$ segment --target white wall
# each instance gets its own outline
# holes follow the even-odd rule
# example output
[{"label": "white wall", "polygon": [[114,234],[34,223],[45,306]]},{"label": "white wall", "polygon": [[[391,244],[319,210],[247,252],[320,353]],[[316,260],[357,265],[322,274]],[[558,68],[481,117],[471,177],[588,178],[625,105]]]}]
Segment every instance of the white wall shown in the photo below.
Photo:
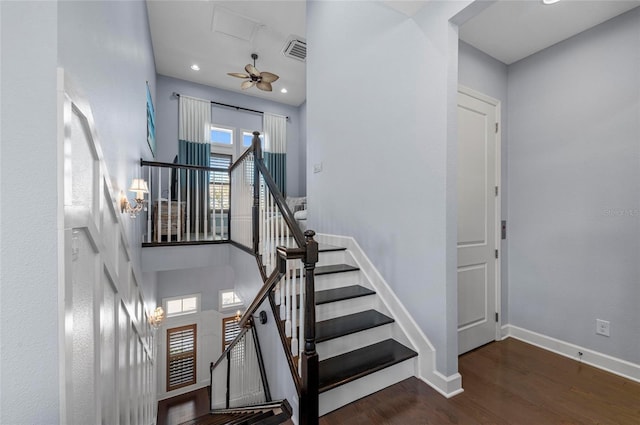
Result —
[{"label": "white wall", "polygon": [[1,334],[0,381],[0,423],[26,424],[59,422],[59,368],[60,358],[58,348],[58,244],[61,237],[58,232],[56,77],[57,45],[57,2],[0,2],[1,28],[0,106],[1,132],[0,192],[2,199],[0,206],[0,280],[1,288],[0,311]]},{"label": "white wall", "polygon": [[[298,107],[293,106],[186,81],[159,75],[157,81],[157,109],[158,153],[157,160],[165,162],[172,162],[178,150],[178,98],[172,95],[175,92],[181,94],[262,111],[288,116],[287,127],[287,191],[289,196],[303,196],[306,192],[306,186],[300,181],[299,176],[305,166],[303,161],[306,147],[306,143],[300,132],[301,120]],[[230,108],[213,105],[212,116],[213,123],[251,131],[257,130],[262,132],[262,115]]]},{"label": "white wall", "polygon": [[[307,10],[307,38],[309,45],[307,64],[308,85],[307,102],[307,182],[310,216],[308,227],[324,233],[350,235],[356,239],[436,348],[436,369],[447,377],[457,373],[456,180],[456,115],[455,102],[457,86],[457,30],[448,20],[470,2],[430,2],[412,19],[386,7],[380,2],[316,2],[309,2]],[[323,172],[313,174],[313,164],[323,162]]]},{"label": "white wall", "polygon": [[[0,168],[2,203],[0,207],[0,221],[2,299],[1,304],[2,342],[0,408],[0,423],[57,423],[60,419],[60,397],[64,379],[61,373],[62,360],[58,316],[58,250],[63,237],[58,206],[62,199],[58,189],[62,174],[57,155],[56,67],[60,65],[70,72],[75,85],[95,108],[96,122],[115,187],[123,188],[138,169],[135,165],[146,147],[145,79],[154,84],[155,71],[143,2],[0,2],[1,18],[2,162]],[[126,236],[134,247],[137,233],[129,228]]]},{"label": "white wall", "polygon": [[[139,1],[59,1],[58,8],[59,19],[58,42],[59,49],[58,62],[80,93],[91,104],[95,118],[95,124],[114,190],[126,192],[133,178],[141,175],[140,158],[151,159],[151,153],[146,140],[146,81],[150,84],[151,92],[157,107],[155,96],[156,76],[145,2]],[[127,221],[127,236],[134,251],[134,262],[140,266],[140,249],[144,220]],[[150,304],[155,300],[151,296],[154,288],[148,288],[144,285]],[[127,192],[127,196],[131,199],[134,194]]]},{"label": "white wall", "polygon": [[[640,294],[638,257],[640,253],[640,163],[640,9],[636,9],[510,66],[508,71],[509,137],[508,165],[509,181],[509,318],[511,324],[638,364],[640,360]],[[595,334],[595,318],[611,321],[611,336],[607,338]]]},{"label": "white wall", "polygon": [[[470,45],[459,41],[459,62],[458,66],[459,84],[468,87],[500,101],[501,105],[501,158],[501,207],[502,219],[506,220],[508,216],[508,181],[507,168],[508,146],[508,124],[507,113],[508,109],[507,94],[507,65],[489,56]],[[508,323],[508,239],[501,241],[501,281],[502,286],[501,297],[501,323]]]},{"label": "white wall", "polygon": [[[202,310],[201,312],[167,319],[157,333],[158,338],[157,385],[158,401],[188,392],[198,388],[207,387],[210,383],[210,363],[217,361],[222,353],[222,314],[213,310]],[[197,380],[196,384],[168,392],[166,386],[166,342],[167,330],[175,327],[186,326],[186,325],[197,324],[197,337],[196,372]]]}]

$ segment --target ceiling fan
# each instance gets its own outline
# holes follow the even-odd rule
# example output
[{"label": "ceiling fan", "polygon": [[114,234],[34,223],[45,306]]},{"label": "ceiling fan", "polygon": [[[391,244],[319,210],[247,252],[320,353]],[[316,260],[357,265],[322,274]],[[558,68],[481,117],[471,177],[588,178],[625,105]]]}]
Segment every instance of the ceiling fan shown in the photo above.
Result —
[{"label": "ceiling fan", "polygon": [[241,89],[247,89],[255,86],[259,89],[265,91],[272,91],[272,87],[271,83],[279,79],[278,75],[268,72],[261,72],[256,69],[255,62],[258,56],[255,52],[251,56],[254,65],[248,64],[245,67],[246,74],[242,73],[227,73],[231,76],[248,80],[241,83]]}]

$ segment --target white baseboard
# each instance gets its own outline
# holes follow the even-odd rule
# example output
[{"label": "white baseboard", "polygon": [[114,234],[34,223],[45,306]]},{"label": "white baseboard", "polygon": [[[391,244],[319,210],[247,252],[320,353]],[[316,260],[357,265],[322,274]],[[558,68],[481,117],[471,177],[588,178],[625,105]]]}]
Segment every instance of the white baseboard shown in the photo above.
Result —
[{"label": "white baseboard", "polygon": [[511,337],[566,357],[579,360],[577,352],[583,352],[581,361],[586,364],[640,383],[640,365],[636,364],[595,351],[528,330],[512,325],[506,325],[502,327],[504,338]]}]

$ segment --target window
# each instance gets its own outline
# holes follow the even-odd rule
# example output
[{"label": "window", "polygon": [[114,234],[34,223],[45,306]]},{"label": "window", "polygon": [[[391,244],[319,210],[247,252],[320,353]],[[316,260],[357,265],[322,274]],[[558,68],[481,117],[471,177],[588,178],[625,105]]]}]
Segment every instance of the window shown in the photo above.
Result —
[{"label": "window", "polygon": [[232,308],[239,307],[244,305],[242,300],[238,296],[232,288],[227,290],[219,290],[219,299],[220,311]]},{"label": "window", "polygon": [[166,390],[169,391],[173,390],[196,383],[196,377],[197,331],[197,325],[193,324],[167,330],[167,386]]},{"label": "window", "polygon": [[222,346],[222,351],[226,350],[231,343],[239,334],[241,330],[239,326],[235,316],[222,319],[222,333],[223,337]]},{"label": "window", "polygon": [[[224,171],[212,171],[209,176],[209,194],[210,210],[217,211],[223,210],[228,211],[229,207],[230,194],[229,173]],[[211,153],[210,160],[210,168],[219,168],[228,170],[231,166],[232,156],[227,154]]]},{"label": "window", "polygon": [[215,126],[211,126],[210,140],[212,144],[216,144],[220,145],[231,146],[235,143],[233,143],[234,137],[234,133],[233,129]]},{"label": "window", "polygon": [[167,317],[177,316],[186,314],[197,313],[200,307],[200,293],[191,295],[169,298],[163,299],[164,307]]}]

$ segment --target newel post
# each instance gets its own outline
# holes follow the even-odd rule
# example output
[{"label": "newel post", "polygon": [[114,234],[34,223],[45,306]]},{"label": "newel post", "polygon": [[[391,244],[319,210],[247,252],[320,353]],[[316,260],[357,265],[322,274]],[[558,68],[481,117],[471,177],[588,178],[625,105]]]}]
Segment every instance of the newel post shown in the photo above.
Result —
[{"label": "newel post", "polygon": [[313,238],[316,233],[312,230],[308,230],[304,233],[306,240],[306,252],[303,260],[305,267],[305,308],[304,327],[305,337],[304,350],[302,354],[302,383],[299,418],[301,425],[317,425],[319,412],[319,378],[318,355],[316,351],[315,322],[315,278],[314,273],[316,264],[318,260],[318,244]]},{"label": "newel post", "polygon": [[259,253],[259,214],[260,192],[260,178],[257,163],[258,160],[262,159],[262,153],[260,139],[259,140],[260,133],[257,131],[253,131],[254,136],[252,140],[252,147],[254,155],[253,174],[253,195],[252,218],[253,246],[254,253]]}]

